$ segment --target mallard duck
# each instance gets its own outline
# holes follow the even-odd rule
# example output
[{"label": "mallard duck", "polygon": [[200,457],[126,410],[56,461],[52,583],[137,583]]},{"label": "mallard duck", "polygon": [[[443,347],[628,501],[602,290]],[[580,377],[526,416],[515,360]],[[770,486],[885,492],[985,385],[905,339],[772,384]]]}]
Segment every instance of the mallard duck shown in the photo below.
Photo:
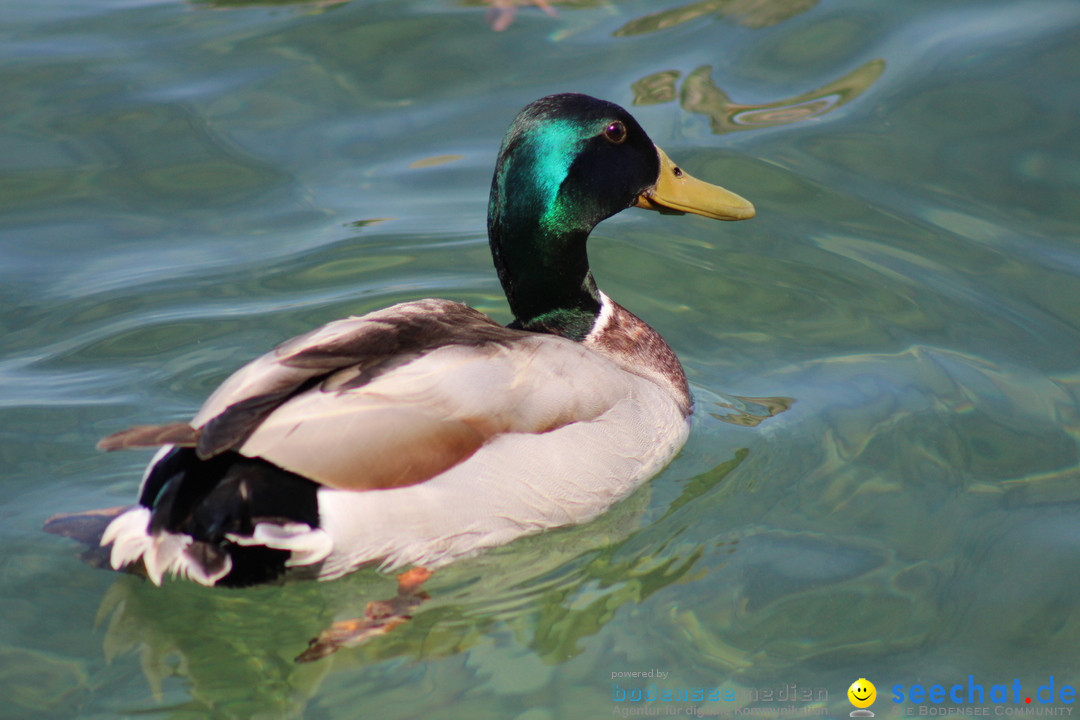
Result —
[{"label": "mallard duck", "polygon": [[587,260],[586,241],[595,224],[631,206],[729,220],[751,218],[755,208],[740,196],[690,177],[656,147],[634,117],[617,105],[580,94],[559,94],[536,100],[517,114],[501,146],[490,193],[488,232],[495,265],[515,320],[505,327],[466,305],[439,299],[420,300],[337,321],[286,342],[233,374],[215,391],[189,423],[134,427],[101,440],[103,450],[161,445],[144,474],[135,506],[116,512],[100,538],[114,568],[139,567],[155,584],[171,573],[207,585],[241,586],[273,580],[289,572],[330,580],[369,563],[388,570],[412,566],[426,571],[525,535],[594,519],[663,468],[686,441],[693,402],[680,361],[656,331],[598,290]]}]

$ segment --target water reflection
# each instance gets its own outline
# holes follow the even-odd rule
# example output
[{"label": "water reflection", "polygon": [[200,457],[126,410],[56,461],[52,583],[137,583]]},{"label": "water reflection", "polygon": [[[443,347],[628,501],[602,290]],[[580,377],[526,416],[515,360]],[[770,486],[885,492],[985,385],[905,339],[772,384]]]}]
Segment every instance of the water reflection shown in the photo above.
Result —
[{"label": "water reflection", "polygon": [[83,664],[55,654],[11,646],[0,647],[0,686],[4,691],[5,711],[13,707],[16,713],[23,708],[31,713],[28,717],[56,716],[67,707],[85,700],[91,691],[91,680]]},{"label": "water reflection", "polygon": [[745,104],[733,102],[727,94],[715,84],[711,76],[712,66],[701,66],[687,75],[679,92],[677,85],[681,73],[674,70],[663,71],[646,76],[631,85],[635,105],[649,105],[669,102],[679,97],[680,105],[687,111],[708,116],[712,133],[720,134],[789,124],[821,116],[850,102],[861,95],[881,77],[885,68],[884,60],[879,59],[868,62],[855,70],[821,87],[794,97],[763,104]]},{"label": "water reflection", "polygon": [[467,7],[488,6],[487,20],[492,29],[498,31],[504,30],[512,24],[516,16],[518,7],[538,7],[551,17],[557,16],[553,4],[572,5],[594,5],[598,3],[594,0],[460,0],[460,4]]},{"label": "water reflection", "polygon": [[493,30],[502,31],[509,27],[515,20],[518,8],[527,7],[538,8],[551,17],[557,17],[556,5],[568,8],[588,8],[606,6],[610,5],[610,0],[458,0],[459,4],[466,7],[488,7],[487,18],[489,24]]},{"label": "water reflection", "polygon": [[714,14],[744,27],[755,29],[773,26],[811,9],[818,5],[818,0],[704,0],[675,8],[656,12],[628,22],[613,33],[618,37],[635,36],[659,31]]},{"label": "water reflection", "polygon": [[[1042,619],[1053,614],[1069,580],[1041,578],[1010,596],[971,590],[971,575],[980,575],[986,585],[1023,571],[1025,559],[1006,556],[998,537],[1004,527],[1021,536],[1032,531],[1016,510],[1035,512],[1076,502],[1077,447],[1074,439],[1078,402],[1072,378],[1050,379],[1021,368],[1000,366],[976,357],[929,347],[914,347],[895,355],[848,355],[791,368],[789,386],[801,388],[799,402],[763,435],[771,446],[755,450],[726,483],[722,505],[712,496],[696,511],[721,523],[728,517],[743,518],[738,554],[704,586],[690,584],[680,591],[680,608],[671,613],[671,622],[682,628],[697,654],[693,663],[753,679],[809,661],[893,658],[901,652],[937,643],[964,627],[965,641],[989,648],[1036,625],[1060,648],[1076,639],[1076,624],[1064,629]],[[970,558],[1000,551],[994,562],[999,574],[983,574]],[[1060,558],[1074,551],[1075,543],[1056,540],[1043,550]],[[1030,656],[1013,656],[997,662],[1023,666]],[[1054,516],[1044,513],[1033,527],[1046,528]],[[1025,607],[1037,594],[1045,598],[1039,607]],[[790,503],[783,493],[799,496]]]},{"label": "water reflection", "polygon": [[[614,32],[615,37],[626,37],[652,33],[715,14],[742,27],[757,29],[773,26],[815,7],[820,0],[704,0],[675,8],[652,13],[628,22]],[[486,19],[493,30],[502,31],[512,25],[520,8],[536,8],[550,17],[558,17],[556,6],[571,8],[592,8],[612,5],[610,0],[455,0],[462,7],[487,8]],[[352,0],[189,0],[192,4],[217,8],[285,6],[289,5],[322,8],[345,4]]]},{"label": "water reflection", "polygon": [[[648,485],[592,524],[524,538],[508,546],[439,571],[425,587],[431,596],[409,622],[358,647],[346,649],[317,662],[297,664],[292,659],[332,619],[358,615],[368,599],[390,594],[394,581],[370,569],[330,583],[298,583],[233,591],[206,588],[185,582],[167,582],[159,589],[133,576],[122,576],[108,589],[98,611],[98,622],[107,626],[103,649],[108,662],[134,652],[158,706],[145,711],[169,710],[168,678],[183,678],[189,699],[183,710],[223,712],[230,716],[289,715],[300,712],[330,675],[356,668],[368,669],[395,658],[418,660],[466,654],[502,629],[511,629],[519,647],[516,653],[538,668],[556,666],[582,653],[586,639],[598,633],[627,604],[637,604],[665,588],[701,578],[700,561],[718,548],[725,559],[737,550],[739,540],[687,543],[676,540],[688,529],[693,504],[713,494],[749,455],[744,449],[708,471],[680,483],[681,491],[657,520],[649,523],[651,491]],[[469,658],[496,682],[501,673],[483,652]],[[393,688],[381,687],[367,692],[392,692]]]},{"label": "water reflection", "polygon": [[256,7],[283,6],[308,6],[316,8],[332,7],[350,2],[350,0],[189,0],[196,5],[202,5],[217,8]]},{"label": "water reflection", "polygon": [[724,422],[745,427],[755,427],[765,420],[788,410],[794,403],[796,399],[785,397],[745,397],[721,394],[723,398],[712,403],[720,412],[710,412],[711,417]]},{"label": "water reflection", "polygon": [[741,536],[740,550],[721,574],[726,581],[705,594],[693,586],[684,589],[680,606],[671,613],[670,622],[684,632],[697,664],[724,675],[766,676],[772,671],[780,671],[813,658],[878,656],[916,647],[934,630],[939,614],[933,601],[950,569],[923,562],[910,563],[897,558],[884,545],[829,533],[795,532],[756,528]]},{"label": "water reflection", "polygon": [[[509,27],[516,18],[517,10],[522,7],[538,8],[551,17],[557,17],[555,5],[578,7],[593,7],[605,4],[604,0],[458,0],[458,4],[465,7],[487,7],[487,21],[494,31],[502,31]],[[286,6],[308,6],[314,8],[325,8],[347,3],[352,0],[188,0],[194,4],[219,8]]]}]

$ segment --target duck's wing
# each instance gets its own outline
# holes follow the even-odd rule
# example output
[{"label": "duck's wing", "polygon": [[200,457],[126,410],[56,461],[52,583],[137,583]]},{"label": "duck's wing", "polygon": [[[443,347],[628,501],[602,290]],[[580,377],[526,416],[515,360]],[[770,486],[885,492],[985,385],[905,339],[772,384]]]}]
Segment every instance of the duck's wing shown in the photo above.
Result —
[{"label": "duck's wing", "polygon": [[350,368],[357,377],[354,385],[373,378],[390,363],[402,363],[436,347],[458,343],[498,342],[508,331],[483,314],[459,303],[431,299],[398,304],[366,315],[338,320],[288,341],[233,373],[208,399],[190,423],[136,426],[101,439],[99,448],[107,451],[168,444],[195,447],[200,459],[208,459],[229,450],[237,449],[264,419],[287,400],[338,371]]},{"label": "duck's wing", "polygon": [[599,417],[625,394],[617,365],[571,340],[503,328],[476,310],[449,301],[426,300],[406,303],[360,317],[337,321],[286,343],[236,372],[208,400],[189,425],[143,426],[104,439],[102,447],[110,449],[162,442],[194,446],[200,459],[210,458],[230,450],[262,459],[328,487],[353,490],[373,490],[420,483],[465,460],[494,436],[504,433],[544,433],[571,423]]}]

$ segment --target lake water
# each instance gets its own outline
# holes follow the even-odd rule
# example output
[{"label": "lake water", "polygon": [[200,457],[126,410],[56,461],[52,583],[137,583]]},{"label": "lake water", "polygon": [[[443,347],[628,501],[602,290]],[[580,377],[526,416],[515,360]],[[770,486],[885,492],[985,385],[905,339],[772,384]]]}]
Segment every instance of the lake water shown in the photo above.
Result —
[{"label": "lake water", "polygon": [[[878,686],[877,716],[919,715],[911,685],[996,684],[1020,683],[1033,704],[984,705],[994,712],[1048,708],[1036,688],[1080,684],[1080,139],[1080,4],[1072,0],[575,0],[499,13],[476,0],[361,0],[301,3],[236,0],[5,0],[0,6],[0,460],[0,716],[7,718],[604,718],[623,711],[847,717],[849,684],[864,677]],[[40,531],[50,514],[130,503],[149,453],[97,453],[96,439],[133,424],[185,420],[230,371],[284,339],[331,319],[429,295],[461,300],[509,321],[483,234],[494,153],[512,116],[531,99],[558,91],[582,91],[626,105],[679,164],[754,201],[759,217],[737,225],[629,211],[599,226],[589,247],[603,289],[658,328],[685,362],[698,402],[689,445],[662,475],[595,524],[524,540],[436,575],[413,621],[368,644],[307,665],[292,662],[313,635],[393,591],[394,579],[367,570],[336,581],[229,592],[170,582],[162,588],[80,563],[75,542]],[[660,691],[720,688],[721,701],[648,701],[652,684]]]}]

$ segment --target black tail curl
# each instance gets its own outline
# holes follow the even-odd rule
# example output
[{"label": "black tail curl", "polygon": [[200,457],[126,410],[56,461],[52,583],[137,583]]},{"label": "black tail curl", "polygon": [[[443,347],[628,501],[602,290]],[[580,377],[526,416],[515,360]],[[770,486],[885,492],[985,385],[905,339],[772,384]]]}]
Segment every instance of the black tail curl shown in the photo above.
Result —
[{"label": "black tail curl", "polygon": [[218,581],[217,585],[238,587],[274,581],[285,573],[288,551],[234,543],[228,536],[251,536],[258,522],[285,523],[304,523],[314,528],[319,526],[317,495],[319,484],[257,458],[251,458],[229,451],[206,460],[199,459],[194,448],[180,447],[173,449],[153,466],[143,488],[138,503],[151,509],[149,531],[153,533],[170,532],[190,535],[196,541],[186,550],[210,573],[220,569],[228,556],[232,561],[231,571]]}]

